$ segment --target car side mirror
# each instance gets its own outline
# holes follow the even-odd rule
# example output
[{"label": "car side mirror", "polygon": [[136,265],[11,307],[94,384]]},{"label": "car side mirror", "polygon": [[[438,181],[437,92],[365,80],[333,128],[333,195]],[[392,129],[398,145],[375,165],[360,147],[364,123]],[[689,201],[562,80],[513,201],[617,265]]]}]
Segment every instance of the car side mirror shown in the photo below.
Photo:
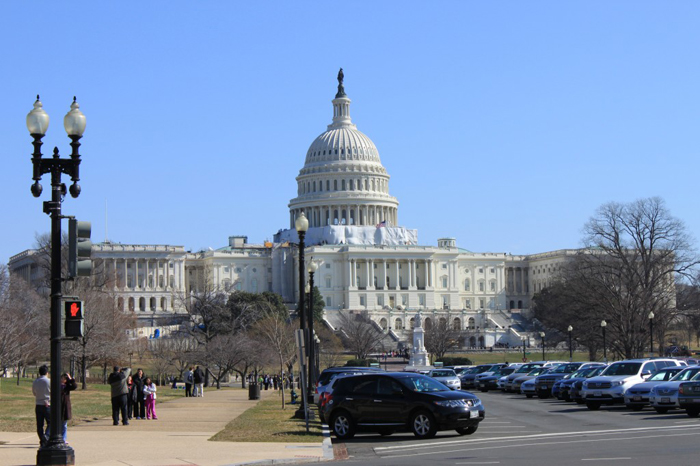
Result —
[{"label": "car side mirror", "polygon": [[651,373],[650,371],[645,371],[643,372],[642,372],[641,376],[644,378],[650,377]]}]

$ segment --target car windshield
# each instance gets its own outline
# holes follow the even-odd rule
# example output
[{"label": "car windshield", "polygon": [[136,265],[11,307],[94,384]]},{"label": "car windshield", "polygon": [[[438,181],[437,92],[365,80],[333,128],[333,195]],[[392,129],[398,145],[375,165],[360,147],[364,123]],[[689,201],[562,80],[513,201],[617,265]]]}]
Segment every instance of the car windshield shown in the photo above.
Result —
[{"label": "car windshield", "polygon": [[433,370],[430,375],[433,377],[456,377],[456,375],[454,371],[445,369],[446,370]]},{"label": "car windshield", "polygon": [[580,369],[572,373],[565,377],[566,378],[573,378],[584,377],[585,375],[593,370],[592,368],[588,368],[584,369]]},{"label": "car windshield", "polygon": [[552,371],[551,373],[570,373],[577,369],[581,365],[579,364],[562,364]]},{"label": "car windshield", "polygon": [[515,373],[528,373],[534,369],[534,368],[541,367],[540,365],[530,364],[526,364],[517,369]]},{"label": "car windshield", "polygon": [[477,372],[479,368],[477,367],[474,367],[466,369],[459,375],[461,376],[465,376],[465,375],[477,373]]},{"label": "car windshield", "polygon": [[666,381],[670,379],[677,374],[680,370],[661,370],[651,375],[646,381]]},{"label": "car windshield", "polygon": [[487,365],[489,366],[479,366],[477,371],[475,372],[478,374],[492,370],[493,366],[491,365]]},{"label": "car windshield", "polygon": [[495,372],[494,371],[494,375],[502,375],[500,376],[508,375],[514,372],[515,370],[515,368],[501,368],[501,369]]},{"label": "car windshield", "polygon": [[590,378],[601,374],[607,367],[608,366],[599,366],[601,367],[592,368],[590,372],[585,375],[586,378]]},{"label": "car windshield", "polygon": [[527,375],[532,376],[536,376],[549,371],[548,370],[548,369],[543,367],[539,367],[530,371]]},{"label": "car windshield", "polygon": [[693,378],[699,373],[700,373],[700,368],[689,368],[682,371],[675,376],[670,380],[675,381],[685,381],[689,380]]},{"label": "car windshield", "polygon": [[635,375],[638,373],[642,363],[628,363],[622,362],[620,363],[615,363],[609,366],[601,375],[606,376],[620,376]]},{"label": "car windshield", "polygon": [[451,391],[448,387],[441,383],[429,377],[417,375],[409,375],[411,376],[402,377],[400,380],[404,386],[413,391],[418,392],[430,392]]}]

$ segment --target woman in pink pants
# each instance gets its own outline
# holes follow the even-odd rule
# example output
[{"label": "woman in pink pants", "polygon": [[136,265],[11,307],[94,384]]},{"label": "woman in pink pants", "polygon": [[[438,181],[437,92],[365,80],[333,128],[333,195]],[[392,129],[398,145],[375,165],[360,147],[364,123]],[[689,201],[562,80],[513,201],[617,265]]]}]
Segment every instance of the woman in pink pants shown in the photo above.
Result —
[{"label": "woman in pink pants", "polygon": [[155,404],[157,387],[156,386],[149,377],[147,377],[144,384],[144,393],[146,413],[146,419],[157,419],[155,408]]}]

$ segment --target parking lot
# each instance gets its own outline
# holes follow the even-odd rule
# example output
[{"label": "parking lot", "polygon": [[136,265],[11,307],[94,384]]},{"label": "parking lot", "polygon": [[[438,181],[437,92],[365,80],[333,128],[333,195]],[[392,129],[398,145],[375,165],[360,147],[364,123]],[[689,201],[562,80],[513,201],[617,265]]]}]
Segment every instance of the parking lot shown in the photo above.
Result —
[{"label": "parking lot", "polygon": [[671,463],[675,465],[700,465],[700,420],[688,418],[684,411],[671,411],[666,414],[659,414],[648,408],[641,411],[631,411],[622,406],[604,406],[598,411],[590,411],[585,406],[550,398],[545,400],[492,391],[487,393],[475,392],[482,400],[487,413],[477,432],[469,436],[460,436],[452,431],[439,432],[434,439],[418,440],[410,433],[396,433],[385,438],[375,434],[359,434],[353,439],[341,442],[334,439],[334,443],[341,452],[343,443],[347,451],[348,461],[355,464],[400,465],[443,464],[448,465],[485,465],[489,464],[518,465],[620,464],[655,465]]}]

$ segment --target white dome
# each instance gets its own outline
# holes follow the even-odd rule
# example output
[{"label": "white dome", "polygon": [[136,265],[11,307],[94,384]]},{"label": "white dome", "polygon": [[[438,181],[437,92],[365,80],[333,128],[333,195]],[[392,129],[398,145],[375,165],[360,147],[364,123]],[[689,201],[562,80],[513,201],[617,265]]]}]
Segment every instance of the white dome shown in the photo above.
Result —
[{"label": "white dome", "polygon": [[294,220],[303,212],[309,218],[310,226],[315,227],[330,225],[349,225],[366,226],[379,224],[384,221],[388,224],[397,225],[398,219],[397,211],[398,201],[389,194],[389,176],[381,163],[378,151],[371,139],[357,129],[351,120],[349,109],[351,101],[344,92],[341,69],[338,92],[333,101],[333,121],[324,132],[315,139],[308,149],[304,165],[296,179],[298,184],[297,197],[290,201],[290,224],[293,229]]}]

